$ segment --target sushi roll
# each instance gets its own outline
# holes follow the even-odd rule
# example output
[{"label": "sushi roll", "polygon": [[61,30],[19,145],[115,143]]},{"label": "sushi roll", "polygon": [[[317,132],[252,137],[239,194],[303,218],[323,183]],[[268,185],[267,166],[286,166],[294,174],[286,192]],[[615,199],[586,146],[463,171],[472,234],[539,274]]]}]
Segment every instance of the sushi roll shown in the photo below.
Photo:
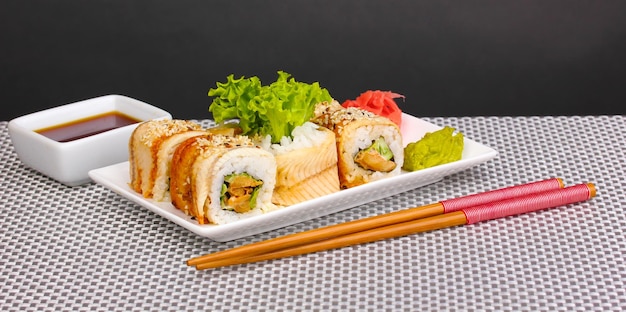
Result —
[{"label": "sushi roll", "polygon": [[200,125],[194,122],[186,120],[149,120],[138,125],[131,135],[129,142],[130,187],[137,192],[146,198],[152,198],[159,201],[163,200],[168,197],[169,173],[172,155],[178,144],[188,138],[196,135],[200,135],[205,133]]},{"label": "sushi roll", "polygon": [[336,145],[338,161],[338,174],[341,188],[346,189],[384,178],[400,175],[404,159],[402,137],[399,127],[389,119],[361,109],[352,107],[344,108],[337,101],[319,103],[315,109],[315,114],[311,121],[334,132],[336,139]]},{"label": "sushi roll", "polygon": [[205,135],[191,138],[182,143],[177,149],[172,160],[172,177],[170,181],[172,204],[177,208],[194,217],[199,224],[225,224],[246,218],[262,214],[274,207],[271,201],[273,191],[276,181],[276,159],[272,154],[254,145],[252,141],[244,136]]},{"label": "sushi roll", "polygon": [[279,206],[287,206],[340,191],[337,164],[337,153],[334,132],[310,122],[307,122],[293,130],[293,138],[284,136],[279,143],[271,144],[269,136],[260,142],[260,146],[269,151],[276,157],[277,168],[276,184],[271,202]]}]

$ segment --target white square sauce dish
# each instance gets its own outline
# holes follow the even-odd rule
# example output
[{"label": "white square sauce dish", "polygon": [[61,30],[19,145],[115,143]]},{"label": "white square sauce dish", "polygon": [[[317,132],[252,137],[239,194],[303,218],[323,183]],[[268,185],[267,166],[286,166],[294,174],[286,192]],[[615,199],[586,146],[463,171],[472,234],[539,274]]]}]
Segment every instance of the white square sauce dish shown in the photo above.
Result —
[{"label": "white square sauce dish", "polygon": [[106,95],[56,107],[15,118],[9,122],[8,127],[10,137],[19,158],[25,165],[68,186],[75,186],[91,182],[88,172],[93,169],[115,164],[128,160],[128,141],[134,129],[140,122],[153,119],[172,119],[171,113],[141,101],[121,95]]}]

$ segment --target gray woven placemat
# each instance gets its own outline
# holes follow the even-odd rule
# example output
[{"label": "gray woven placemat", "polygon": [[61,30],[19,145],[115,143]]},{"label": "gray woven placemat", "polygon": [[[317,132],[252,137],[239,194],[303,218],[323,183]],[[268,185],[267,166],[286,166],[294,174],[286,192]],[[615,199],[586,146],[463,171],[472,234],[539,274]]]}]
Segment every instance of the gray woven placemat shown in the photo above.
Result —
[{"label": "gray woven placemat", "polygon": [[[423,118],[436,124],[453,126],[470,138],[496,149],[500,154],[489,162],[446,178],[439,182],[338,213],[266,233],[225,243],[217,243],[196,235],[96,184],[72,188],[64,186],[25,167],[17,158],[8,136],[6,121],[0,124],[1,165],[0,270],[0,311],[186,311],[190,310],[221,311],[617,311],[626,310],[625,218],[626,206],[624,175],[626,148],[626,118],[622,116],[569,117],[493,117]],[[265,262],[201,271],[186,266],[185,260],[203,254],[273,237],[469,194],[542,179],[561,176],[567,185],[590,181],[597,185],[598,196],[586,202],[534,213],[323,252]]]}]

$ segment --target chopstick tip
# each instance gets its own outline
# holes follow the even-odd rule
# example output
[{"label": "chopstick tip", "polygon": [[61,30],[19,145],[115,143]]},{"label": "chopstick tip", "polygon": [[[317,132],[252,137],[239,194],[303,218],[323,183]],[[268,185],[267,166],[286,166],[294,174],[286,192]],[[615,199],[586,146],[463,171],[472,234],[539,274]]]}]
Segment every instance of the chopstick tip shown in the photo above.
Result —
[{"label": "chopstick tip", "polygon": [[195,257],[197,258],[193,258],[186,260],[186,264],[189,266],[194,266],[201,262],[199,258],[200,257]]}]

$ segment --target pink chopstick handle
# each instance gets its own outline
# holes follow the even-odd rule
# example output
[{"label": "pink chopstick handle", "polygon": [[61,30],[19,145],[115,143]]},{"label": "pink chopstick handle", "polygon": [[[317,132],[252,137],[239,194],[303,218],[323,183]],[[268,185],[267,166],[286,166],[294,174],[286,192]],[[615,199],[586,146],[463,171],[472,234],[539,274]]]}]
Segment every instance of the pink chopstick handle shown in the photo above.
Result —
[{"label": "pink chopstick handle", "polygon": [[563,188],[563,182],[559,177],[545,180],[519,185],[504,188],[452,199],[446,200],[439,202],[443,205],[445,213],[461,210],[465,208],[473,207],[489,203],[522,196],[530,194],[540,193],[545,191]]},{"label": "pink chopstick handle", "polygon": [[525,213],[556,207],[587,200],[595,195],[595,187],[590,183],[580,184],[560,189],[549,190],[541,193],[527,195],[523,196],[490,203],[474,207],[468,208],[462,210],[466,216],[468,224]]}]

